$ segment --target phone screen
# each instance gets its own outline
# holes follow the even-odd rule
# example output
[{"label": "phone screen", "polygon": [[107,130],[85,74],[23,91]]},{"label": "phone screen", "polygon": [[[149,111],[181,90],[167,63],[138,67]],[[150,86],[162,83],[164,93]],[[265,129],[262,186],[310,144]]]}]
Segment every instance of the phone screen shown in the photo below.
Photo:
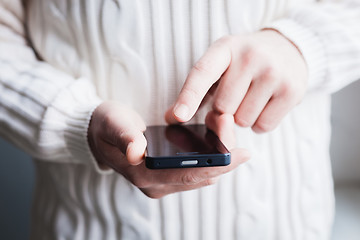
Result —
[{"label": "phone screen", "polygon": [[222,166],[230,164],[230,153],[212,130],[207,129],[205,125],[198,124],[196,125],[182,125],[152,126],[146,128],[145,135],[148,142],[146,156],[146,163],[147,167],[155,169],[160,168],[175,168],[194,167],[217,166]]}]

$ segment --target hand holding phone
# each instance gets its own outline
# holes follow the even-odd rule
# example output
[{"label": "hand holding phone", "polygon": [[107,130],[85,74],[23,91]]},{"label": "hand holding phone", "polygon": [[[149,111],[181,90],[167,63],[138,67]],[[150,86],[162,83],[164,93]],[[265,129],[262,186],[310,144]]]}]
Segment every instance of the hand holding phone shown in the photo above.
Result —
[{"label": "hand holding phone", "polygon": [[164,169],[160,171],[155,171],[150,169],[145,166],[144,157],[144,153],[146,146],[146,140],[142,133],[145,129],[145,125],[139,116],[133,110],[114,102],[105,102],[96,108],[91,119],[88,136],[91,149],[97,161],[106,168],[111,168],[121,175],[138,188],[147,196],[153,198],[159,198],[172,193],[196,189],[215,183],[217,178],[223,174],[233,170],[240,164],[248,160],[249,156],[246,150],[240,149],[231,149],[232,160],[231,164],[222,167],[204,168]]}]

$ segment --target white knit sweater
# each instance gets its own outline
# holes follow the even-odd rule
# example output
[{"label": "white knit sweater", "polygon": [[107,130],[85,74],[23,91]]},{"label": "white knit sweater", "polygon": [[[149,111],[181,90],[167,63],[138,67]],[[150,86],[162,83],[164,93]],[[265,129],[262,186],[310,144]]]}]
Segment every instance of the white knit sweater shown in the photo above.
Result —
[{"label": "white knit sweater", "polygon": [[[20,0],[0,0],[0,135],[33,156],[37,171],[37,183],[34,201],[32,239],[203,239],[207,240],[256,239],[328,239],[333,218],[333,191],[328,149],[330,134],[329,111],[329,94],[347,84],[360,78],[360,1],[246,0],[85,0],[74,1],[34,0],[22,5]],[[111,99],[131,106],[142,116],[148,125],[164,123],[163,113],[174,101],[190,68],[212,42],[224,35],[246,33],[258,30],[264,27],[275,28],[296,44],[304,56],[309,68],[309,88],[304,101],[290,113],[276,130],[268,134],[257,135],[246,129],[237,128],[238,145],[252,151],[252,160],[230,173],[223,176],[216,185],[192,191],[169,195],[159,200],[149,199],[119,174],[99,170],[89,148],[86,137],[89,120],[93,110],[101,101]],[[200,112],[194,121],[203,122],[204,112]]]}]

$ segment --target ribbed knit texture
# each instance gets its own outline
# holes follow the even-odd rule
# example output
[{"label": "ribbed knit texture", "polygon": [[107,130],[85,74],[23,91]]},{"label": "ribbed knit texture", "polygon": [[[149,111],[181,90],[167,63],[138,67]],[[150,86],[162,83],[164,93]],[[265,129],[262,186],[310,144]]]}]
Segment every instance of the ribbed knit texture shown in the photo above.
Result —
[{"label": "ribbed knit texture", "polygon": [[[329,239],[333,215],[333,190],[328,149],[330,136],[330,93],[360,77],[360,1],[344,1],[333,3],[307,1],[309,5],[300,0],[238,0],[157,1],[143,0],[89,0],[71,1],[31,0],[26,6],[28,35],[24,28],[24,12],[19,0],[1,0],[0,12],[0,135],[31,154],[36,159],[37,179],[32,224],[32,239],[206,239],[275,239]],[[237,128],[238,145],[249,149],[253,156],[251,161],[223,176],[216,185],[192,191],[169,195],[159,200],[149,199],[120,175],[113,173],[103,174],[96,164],[86,140],[87,127],[93,110],[104,98],[118,101],[135,109],[148,125],[164,123],[163,113],[174,101],[191,67],[213,41],[226,34],[239,34],[252,32],[265,27],[274,28],[294,43],[303,54],[309,69],[309,91],[302,103],[287,116],[276,130],[268,134],[257,135],[246,129]],[[205,108],[194,118],[196,122],[204,122]],[[28,46],[31,41],[36,53]]]}]

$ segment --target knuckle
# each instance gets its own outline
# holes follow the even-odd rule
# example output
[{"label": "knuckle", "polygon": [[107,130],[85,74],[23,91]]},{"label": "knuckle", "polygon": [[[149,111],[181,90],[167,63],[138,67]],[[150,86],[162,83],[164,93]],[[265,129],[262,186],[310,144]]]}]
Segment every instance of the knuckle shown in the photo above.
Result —
[{"label": "knuckle", "polygon": [[265,67],[264,73],[265,75],[266,76],[271,79],[279,79],[279,74],[277,69],[270,63]]},{"label": "knuckle", "polygon": [[288,81],[285,81],[282,86],[281,89],[281,95],[286,98],[289,99],[290,99],[297,96],[298,92],[295,86]]},{"label": "knuckle", "polygon": [[247,44],[244,44],[243,52],[242,53],[243,55],[254,56],[258,55],[259,53],[256,47],[250,43],[245,43]]},{"label": "knuckle", "polygon": [[197,62],[196,62],[192,69],[198,72],[203,74],[210,75],[212,71],[213,67],[213,63],[210,60],[201,59]]},{"label": "knuckle", "polygon": [[189,88],[185,88],[184,87],[183,92],[186,96],[186,97],[190,98],[191,101],[197,101],[198,99],[202,99],[202,95],[199,91],[199,90],[192,88],[191,88],[187,87]]},{"label": "knuckle", "polygon": [[259,70],[261,69],[259,68],[265,69],[268,67],[270,71],[268,72],[272,73],[273,68],[274,64],[272,60],[263,49],[258,47],[255,43],[248,43],[246,44],[245,44],[241,52],[241,59],[243,66],[248,67],[253,67]]},{"label": "knuckle", "polygon": [[277,83],[279,80],[278,73],[277,75],[276,71],[273,66],[267,66],[263,72],[261,76],[261,80],[263,84],[269,85],[273,85]]},{"label": "knuckle", "polygon": [[254,59],[261,55],[258,49],[250,43],[246,43],[248,44],[244,45],[242,53],[242,58],[245,63],[250,62],[250,60]]},{"label": "knuckle", "polygon": [[185,185],[193,185],[199,182],[198,176],[197,178],[194,174],[191,173],[190,173],[183,175],[181,178],[181,182]]},{"label": "knuckle", "polygon": [[290,106],[295,106],[295,105],[300,103],[302,100],[305,93],[305,90],[300,87],[295,85],[291,83],[286,83],[281,89],[280,93],[280,97],[282,97],[289,107]]},{"label": "knuckle", "polygon": [[287,106],[294,106],[299,103],[301,102],[304,92],[300,91],[302,90],[297,88],[297,87],[290,83],[284,83],[279,92],[279,98],[283,98],[283,102],[285,102]]}]

